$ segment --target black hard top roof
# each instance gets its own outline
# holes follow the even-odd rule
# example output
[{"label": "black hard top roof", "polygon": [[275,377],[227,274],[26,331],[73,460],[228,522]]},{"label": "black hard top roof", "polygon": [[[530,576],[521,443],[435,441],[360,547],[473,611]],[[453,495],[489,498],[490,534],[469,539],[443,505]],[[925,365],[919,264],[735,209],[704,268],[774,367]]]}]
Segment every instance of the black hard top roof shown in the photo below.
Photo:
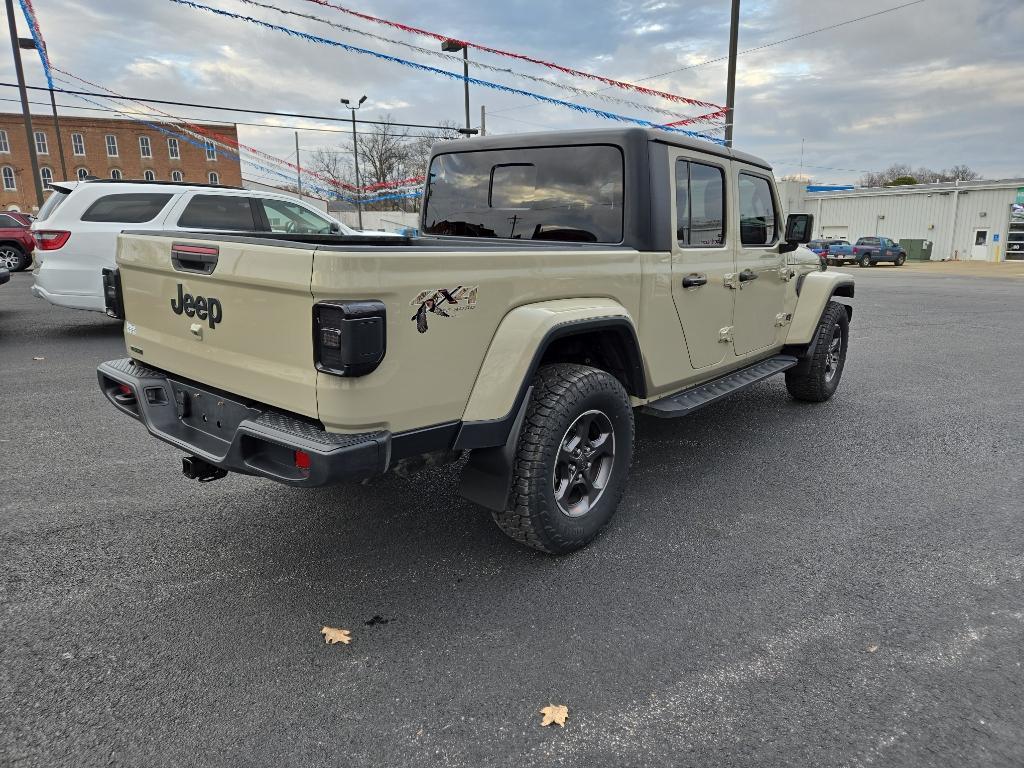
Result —
[{"label": "black hard top roof", "polygon": [[507,134],[442,141],[435,144],[433,154],[453,152],[523,147],[563,146],[567,145],[603,143],[622,145],[643,141],[654,142],[680,147],[722,157],[734,159],[770,170],[770,164],[761,158],[738,150],[728,148],[713,142],[655,128],[634,127],[551,131]]}]

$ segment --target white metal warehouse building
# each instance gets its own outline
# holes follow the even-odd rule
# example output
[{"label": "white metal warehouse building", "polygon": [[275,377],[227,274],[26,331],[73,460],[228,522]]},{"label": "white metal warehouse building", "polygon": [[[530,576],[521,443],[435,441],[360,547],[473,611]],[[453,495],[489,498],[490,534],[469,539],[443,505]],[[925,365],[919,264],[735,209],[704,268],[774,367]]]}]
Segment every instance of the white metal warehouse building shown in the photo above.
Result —
[{"label": "white metal warehouse building", "polygon": [[842,238],[855,242],[858,237],[881,235],[895,240],[914,239],[931,241],[931,260],[989,260],[1024,259],[1024,178],[997,181],[945,182],[927,184],[808,193],[805,183],[785,182],[780,185],[786,211],[814,214],[815,237]]}]

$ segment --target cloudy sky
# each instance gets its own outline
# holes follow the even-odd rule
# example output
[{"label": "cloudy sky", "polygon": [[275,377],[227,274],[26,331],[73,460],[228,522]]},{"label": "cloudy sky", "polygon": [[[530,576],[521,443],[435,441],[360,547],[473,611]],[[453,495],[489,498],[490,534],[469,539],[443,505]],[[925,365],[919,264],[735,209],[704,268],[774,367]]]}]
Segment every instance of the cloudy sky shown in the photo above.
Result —
[{"label": "cloudy sky", "polygon": [[[966,162],[988,178],[1024,177],[1021,129],[1024,124],[1024,63],[1019,52],[1024,21],[1023,0],[925,0],[906,8],[739,57],[735,146],[767,158],[781,175],[799,171],[802,139],[804,172],[823,182],[846,182],[895,162],[943,168]],[[55,66],[126,95],[343,117],[339,97],[370,96],[361,115],[432,125],[441,120],[462,121],[462,83],[366,56],[316,44],[164,0],[33,0]],[[351,8],[434,31],[703,100],[724,104],[726,72],[728,42],[729,0],[594,0],[506,0],[500,3],[447,0],[333,0]],[[903,0],[743,0],[740,51],[900,5]],[[604,121],[521,97],[473,87],[471,95],[474,123],[485,103],[491,134],[604,125]],[[455,71],[458,64],[239,0],[195,0],[206,5]],[[259,0],[266,4],[435,50],[437,42],[361,21],[310,0]],[[482,71],[470,73],[485,79],[626,114],[665,119],[635,107],[567,94],[511,75]],[[343,127],[315,120],[237,115],[227,118],[300,129],[303,150],[336,144],[343,136],[309,129]],[[294,152],[294,133],[280,128],[240,126],[241,140],[282,158]],[[552,74],[537,66],[482,54],[479,60],[535,76]],[[179,117],[225,119],[225,114],[168,106]],[[25,58],[29,84],[44,85],[38,61]],[[608,92],[666,108],[673,105],[612,90]],[[13,65],[6,55],[0,76],[13,82]],[[597,84],[560,77],[562,82],[594,90]],[[61,104],[82,103],[62,96]]]}]

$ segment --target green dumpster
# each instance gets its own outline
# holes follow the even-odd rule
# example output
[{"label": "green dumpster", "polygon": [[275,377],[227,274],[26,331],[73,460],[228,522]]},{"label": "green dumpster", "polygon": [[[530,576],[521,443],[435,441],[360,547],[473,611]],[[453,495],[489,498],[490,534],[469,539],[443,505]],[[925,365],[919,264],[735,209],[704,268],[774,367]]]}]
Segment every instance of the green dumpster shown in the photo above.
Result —
[{"label": "green dumpster", "polygon": [[907,253],[907,259],[913,261],[929,261],[931,257],[933,241],[924,239],[901,239],[899,243]]}]

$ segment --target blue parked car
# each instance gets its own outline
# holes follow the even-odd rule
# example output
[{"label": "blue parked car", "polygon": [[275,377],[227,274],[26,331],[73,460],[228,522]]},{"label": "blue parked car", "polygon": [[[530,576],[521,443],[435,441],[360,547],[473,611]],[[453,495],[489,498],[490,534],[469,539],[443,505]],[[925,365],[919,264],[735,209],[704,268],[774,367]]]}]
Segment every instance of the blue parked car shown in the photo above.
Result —
[{"label": "blue parked car", "polygon": [[838,265],[855,262],[853,247],[850,242],[840,239],[827,241],[829,244],[826,258],[829,264]]}]

